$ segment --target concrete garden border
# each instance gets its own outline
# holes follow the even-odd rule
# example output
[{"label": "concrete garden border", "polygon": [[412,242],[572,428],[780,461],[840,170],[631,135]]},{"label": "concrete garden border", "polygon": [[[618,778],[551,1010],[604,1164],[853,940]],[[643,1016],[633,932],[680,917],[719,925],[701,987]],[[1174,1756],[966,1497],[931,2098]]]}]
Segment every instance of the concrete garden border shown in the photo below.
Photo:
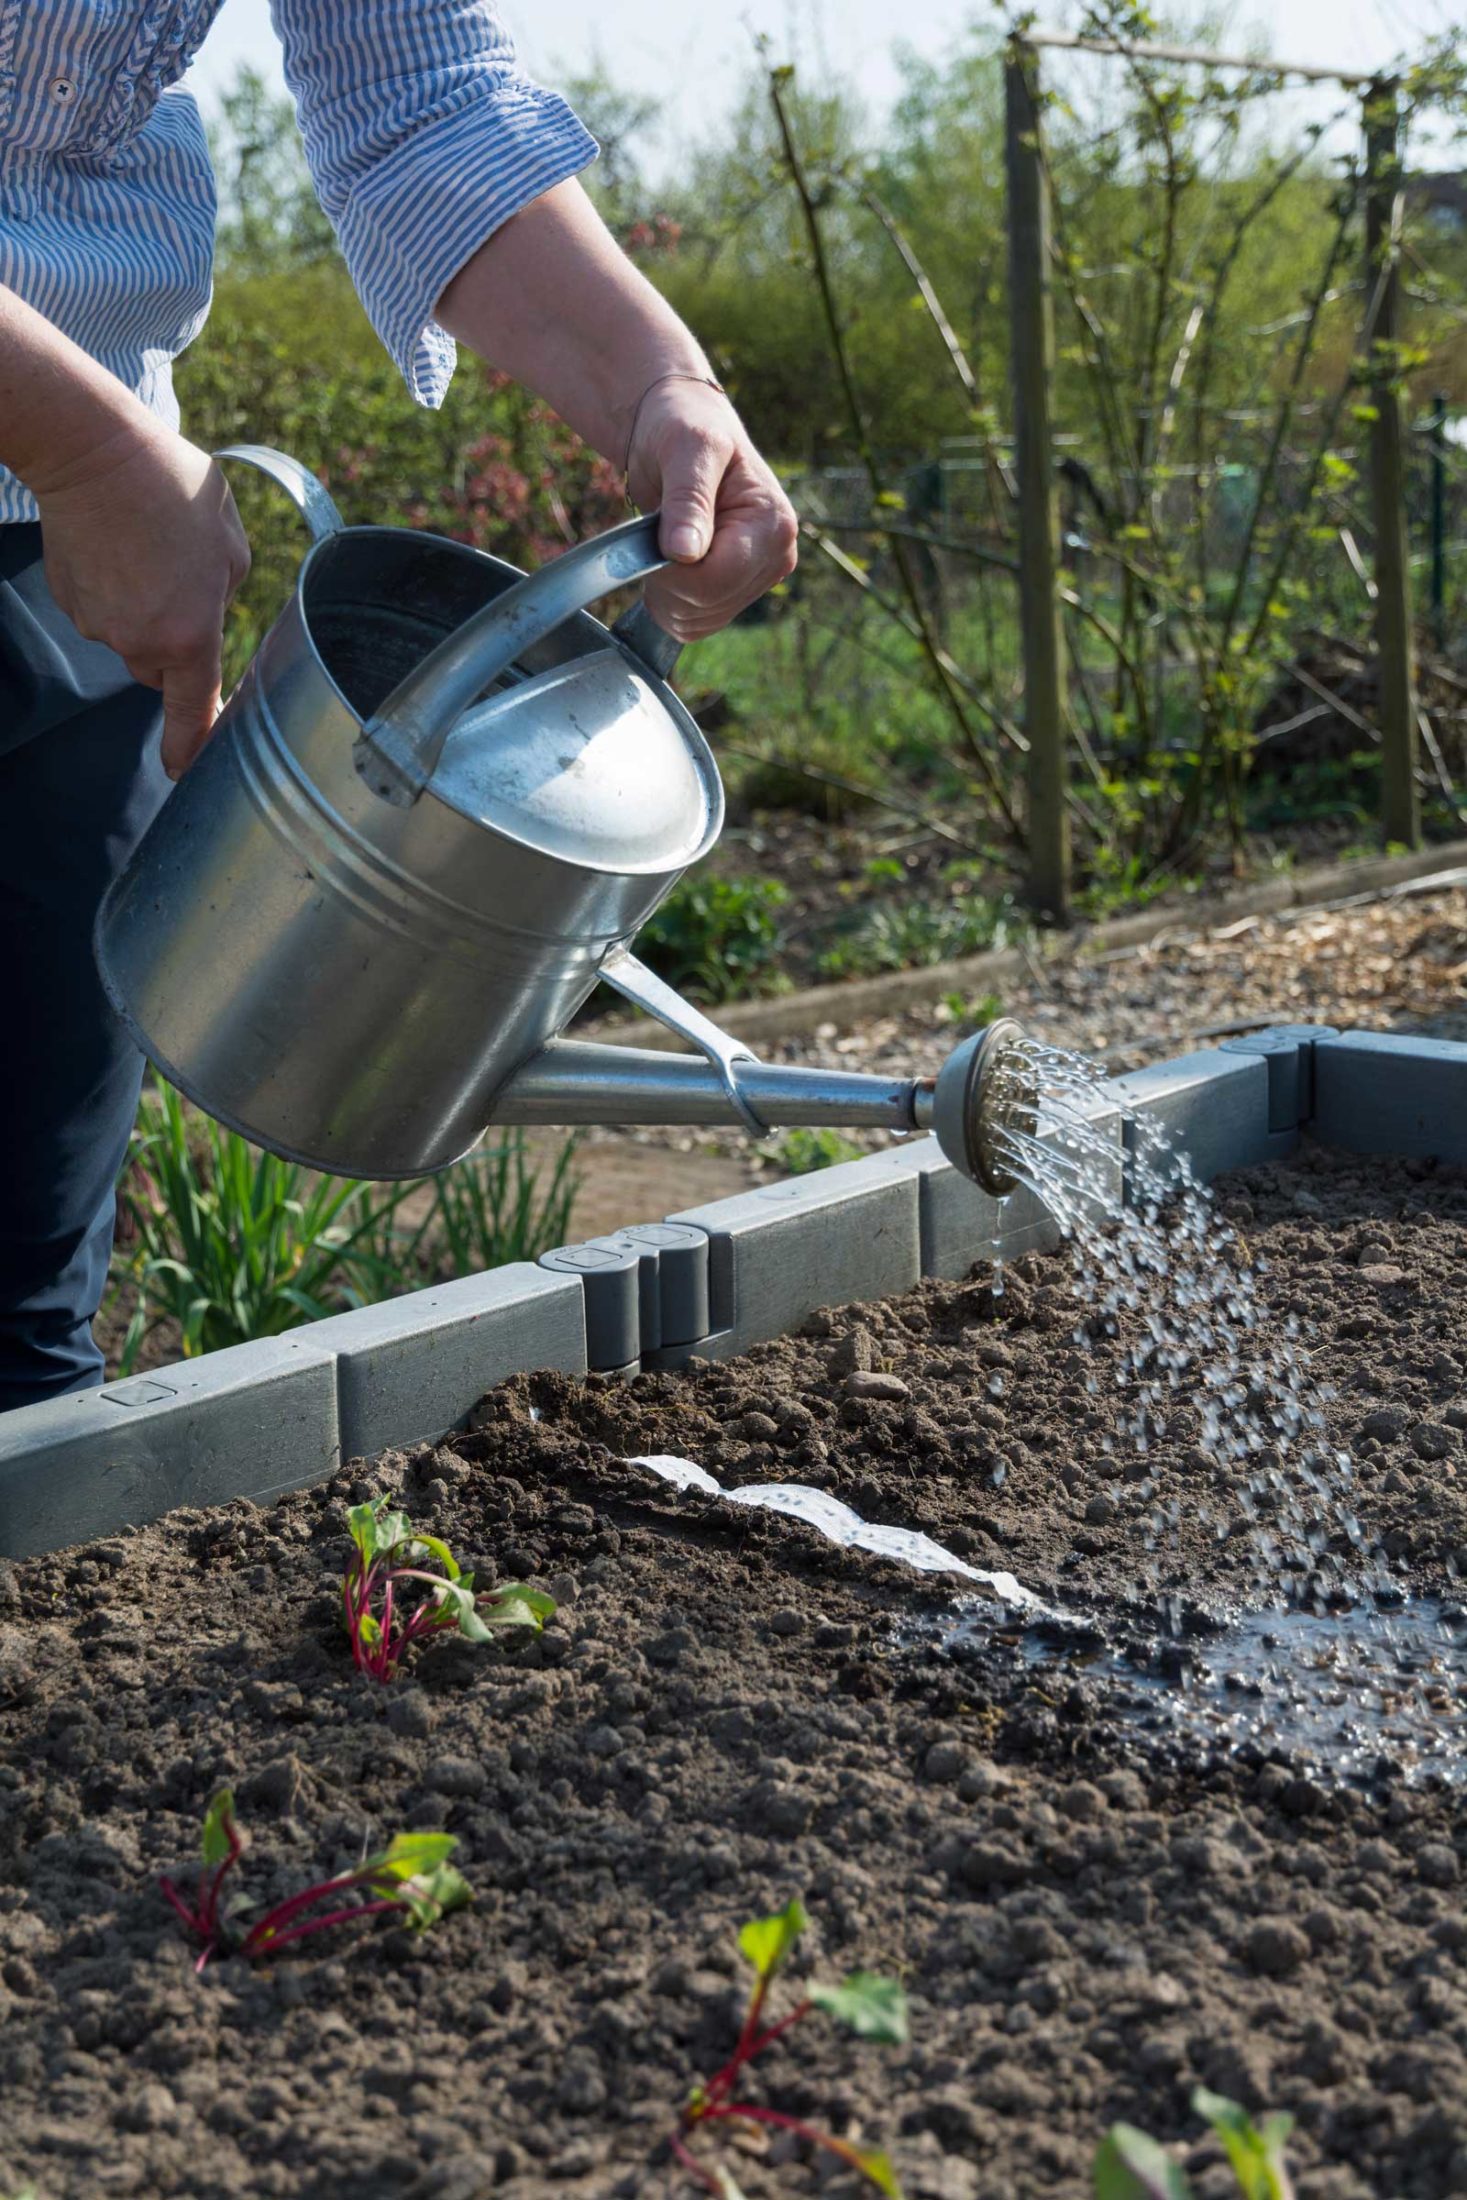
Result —
[{"label": "concrete garden border", "polygon": [[[460,1424],[484,1391],[521,1369],[630,1371],[728,1355],[797,1326],[814,1308],[899,1293],[926,1276],[960,1277],[974,1264],[1057,1242],[1057,1226],[1027,1191],[999,1203],[963,1178],[925,1137],[850,1164],[776,1184],[503,1268],[85,1393],[0,1415],[0,1555],[25,1558],[153,1520],[178,1506],[264,1498],[328,1477],[344,1458],[442,1436]],[[1132,1074],[1102,1088],[1095,1123],[1116,1156],[1106,1203],[1118,1205],[1127,1189],[1127,1115],[1156,1114],[1199,1179],[1292,1153],[1303,1131],[1344,1150],[1467,1162],[1467,1044],[1401,1036],[1278,1026]]]}]

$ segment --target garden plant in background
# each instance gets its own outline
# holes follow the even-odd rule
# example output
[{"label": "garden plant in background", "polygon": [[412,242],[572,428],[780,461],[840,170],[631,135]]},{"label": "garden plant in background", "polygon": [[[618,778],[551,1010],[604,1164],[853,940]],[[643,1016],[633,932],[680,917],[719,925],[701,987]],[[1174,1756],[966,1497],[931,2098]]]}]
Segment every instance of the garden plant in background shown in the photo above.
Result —
[{"label": "garden plant in background", "polygon": [[579,1186],[575,1168],[576,1138],[568,1136],[542,1165],[537,1161],[526,1134],[518,1128],[492,1134],[490,1141],[416,1189],[430,1197],[420,1222],[403,1233],[397,1207],[385,1214],[374,1253],[384,1267],[406,1279],[398,1288],[476,1273],[507,1263],[527,1261],[570,1240],[572,1216]]},{"label": "garden plant in background", "polygon": [[788,899],[787,889],[778,881],[753,877],[725,877],[700,873],[682,878],[637,937],[638,952],[669,984],[716,1004],[758,993],[782,990],[778,962],[781,941],[778,914]]},{"label": "garden plant in background", "polygon": [[472,1573],[463,1573],[447,1542],[415,1526],[404,1513],[389,1510],[390,1499],[383,1496],[351,1508],[349,1523],[353,1546],[342,1587],[343,1618],[357,1669],[380,1684],[391,1681],[414,1643],[450,1632],[471,1643],[488,1643],[497,1629],[526,1628],[537,1634],[556,1609],[554,1599],[521,1583],[508,1583],[476,1595]]},{"label": "garden plant in background", "polygon": [[[1293,2188],[1284,2159],[1284,2144],[1293,2126],[1293,2117],[1276,2111],[1257,2123],[1235,2102],[1198,2087],[1191,2098],[1194,2112],[1207,2122],[1222,2145],[1235,2176],[1241,2200],[1293,2200]],[[1101,2144],[1094,2166],[1095,2200],[1192,2200],[1193,2187],[1176,2160],[1154,2140],[1128,2124],[1116,2124]]]},{"label": "garden plant in background", "polygon": [[835,1129],[797,1126],[782,1133],[757,1149],[759,1158],[788,1175],[795,1176],[862,1159],[865,1148]]},{"label": "garden plant in background", "polygon": [[387,1220],[406,1196],[407,1186],[388,1187],[377,1196],[356,1180],[322,1178],[257,1148],[190,1108],[174,1089],[161,1081],[145,1095],[119,1187],[119,1232],[113,1274],[135,1291],[135,1302],[121,1353],[120,1372],[130,1373],[149,1329],[169,1317],[176,1322],[184,1358],[289,1330],[298,1324],[390,1295],[395,1279],[378,1252]]},{"label": "garden plant in background", "polygon": [[[258,1149],[196,1111],[162,1080],[146,1092],[118,1188],[119,1226],[112,1276],[114,1291],[132,1295],[132,1311],[120,1353],[120,1374],[133,1370],[147,1335],[162,1322],[175,1322],[184,1357],[278,1334],[308,1320],[388,1298],[427,1283],[529,1258],[568,1239],[576,1188],[570,1140],[543,1170],[536,1166],[524,1133],[512,1131],[431,1180],[382,1186],[320,1176]],[[420,1219],[409,1228],[399,1221],[409,1202],[421,1205]]]},{"label": "garden plant in background", "polygon": [[738,2186],[725,2166],[700,2160],[687,2141],[702,2128],[738,2121],[789,2133],[854,2170],[892,2200],[901,2200],[901,2189],[888,2155],[838,2138],[780,2110],[739,2100],[734,2093],[741,2075],[753,2061],[815,2011],[824,2012],[860,2038],[901,2045],[908,2035],[905,1992],[896,1981],[866,1972],[851,1972],[841,1983],[804,1982],[794,2007],[783,2017],[769,2022],[765,2013],[770,1989],[809,1920],[802,1904],[796,1898],[780,1914],[746,1923],[739,1933],[739,1949],[755,1971],[755,1983],[732,2057],[713,2077],[693,2087],[670,2143],[675,2157],[702,2188],[726,2200],[741,2200]]},{"label": "garden plant in background", "polygon": [[[364,1859],[360,1865],[313,1885],[265,1910],[247,1925],[242,1921],[257,1906],[246,1893],[225,1898],[226,1883],[248,1844],[237,1823],[232,1792],[223,1787],[211,1799],[204,1818],[201,1845],[202,1870],[191,1901],[166,1877],[160,1889],[188,1931],[203,1944],[194,1969],[201,1973],[213,1955],[224,1952],[258,1959],[315,1934],[391,1912],[413,1930],[424,1931],[470,1899],[469,1885],[449,1861],[458,1844],[454,1835],[428,1832],[394,1835],[386,1848]],[[320,1915],[326,1903],[337,1905]]]}]

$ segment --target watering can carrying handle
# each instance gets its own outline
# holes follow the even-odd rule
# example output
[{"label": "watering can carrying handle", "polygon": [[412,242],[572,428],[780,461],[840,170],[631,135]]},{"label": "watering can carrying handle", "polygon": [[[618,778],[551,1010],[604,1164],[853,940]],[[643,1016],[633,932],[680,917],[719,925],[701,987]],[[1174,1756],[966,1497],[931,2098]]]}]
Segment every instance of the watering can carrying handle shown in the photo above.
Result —
[{"label": "watering can carrying handle", "polygon": [[270,447],[246,444],[225,447],[213,453],[215,460],[237,459],[252,465],[272,478],[287,491],[306,520],[314,542],[342,530],[344,521],[331,496],[316,476],[294,458]]},{"label": "watering can carrying handle", "polygon": [[[667,563],[658,546],[659,513],[640,516],[572,548],[545,567],[511,586],[430,653],[397,687],[358,735],[354,752],[358,770],[375,792],[399,806],[410,807],[431,777],[449,730],[469,704],[527,648],[613,589],[646,577]],[[304,517],[315,542],[343,530],[345,521],[319,479],[295,458],[268,446],[240,443],[215,451],[216,460],[239,459],[267,474],[287,491]],[[660,679],[670,677],[681,646],[659,626],[640,600],[615,624],[614,636]]]},{"label": "watering can carrying handle", "polygon": [[[658,546],[659,513],[634,518],[574,547],[510,587],[450,635],[403,679],[363,728],[353,748],[357,769],[376,794],[400,807],[411,806],[431,778],[450,729],[472,702],[527,649],[614,588],[640,580],[668,563]],[[663,678],[677,656],[677,644],[657,627],[643,604],[617,626],[617,637]]]}]

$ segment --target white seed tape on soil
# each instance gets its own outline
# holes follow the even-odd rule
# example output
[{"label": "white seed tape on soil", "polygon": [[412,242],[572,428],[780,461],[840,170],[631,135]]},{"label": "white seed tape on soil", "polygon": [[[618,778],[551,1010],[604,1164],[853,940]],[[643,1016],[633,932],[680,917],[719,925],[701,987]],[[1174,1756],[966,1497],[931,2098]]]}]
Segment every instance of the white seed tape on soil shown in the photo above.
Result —
[{"label": "white seed tape on soil", "polygon": [[[1098,1063],[1027,1038],[1016,1043],[997,1073],[1015,1079],[1014,1091],[1041,1094],[1040,1120],[1024,1105],[1005,1106],[1001,1081],[995,1095],[993,1145],[997,1158],[1044,1201],[1072,1246],[1072,1290],[1080,1309],[1076,1345],[1119,1335],[1121,1314],[1140,1319],[1144,1336],[1124,1356],[1118,1375],[1125,1401],[1117,1438],[1105,1438],[1117,1481],[1136,1482],[1134,1468],[1181,1410],[1196,1406],[1200,1450],[1212,1468],[1222,1500],[1197,1511],[1220,1538],[1239,1532],[1239,1514],[1254,1554],[1260,1602],[1319,1609],[1335,1590],[1392,1593],[1390,1578],[1367,1550],[1352,1509],[1353,1465],[1347,1452],[1330,1449],[1321,1397],[1308,1372],[1296,1317],[1289,1316],[1281,1343],[1266,1343],[1257,1275],[1264,1272],[1154,1118],[1129,1111],[1128,1205],[1116,1216],[1109,1191],[1115,1156],[1092,1122],[1104,1074]],[[1144,1586],[1164,1594],[1169,1549],[1175,1543],[1176,1501],[1150,1517]],[[1333,1535],[1358,1561],[1353,1580],[1329,1547]],[[1004,1378],[995,1375],[988,1387],[1001,1396]],[[1101,1378],[1092,1373],[1086,1386],[1095,1395]]]},{"label": "white seed tape on soil", "polygon": [[794,1483],[758,1483],[727,1490],[704,1468],[676,1454],[635,1455],[625,1463],[643,1467],[682,1490],[693,1489],[731,1504],[770,1510],[803,1522],[843,1549],[862,1549],[927,1573],[953,1573],[984,1588],[994,1599],[1011,1608],[1038,1611],[1040,1601],[1009,1573],[975,1569],[923,1532],[867,1522],[847,1505],[820,1490]]}]

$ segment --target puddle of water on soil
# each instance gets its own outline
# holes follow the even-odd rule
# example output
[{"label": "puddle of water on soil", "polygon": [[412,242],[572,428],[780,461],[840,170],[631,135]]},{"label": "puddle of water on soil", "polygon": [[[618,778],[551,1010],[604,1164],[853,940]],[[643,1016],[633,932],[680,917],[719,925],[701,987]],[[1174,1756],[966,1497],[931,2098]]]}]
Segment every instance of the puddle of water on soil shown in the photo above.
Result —
[{"label": "puddle of water on soil", "polygon": [[[1467,1777],[1467,1610],[1424,1598],[1386,1615],[1368,1607],[1321,1614],[1288,1609],[1247,1613],[1213,1635],[1126,1650],[1084,1629],[1027,1628],[1020,1645],[1024,1664],[1059,1675],[1070,1669],[1108,1683],[1104,1711],[1124,1725],[1231,1748],[1246,1744],[1315,1762],[1335,1777],[1434,1776],[1456,1783]],[[904,1631],[904,1640],[932,1639],[961,1658],[965,1644],[991,1655],[994,1625],[992,1608],[976,1607],[937,1624]]]}]

